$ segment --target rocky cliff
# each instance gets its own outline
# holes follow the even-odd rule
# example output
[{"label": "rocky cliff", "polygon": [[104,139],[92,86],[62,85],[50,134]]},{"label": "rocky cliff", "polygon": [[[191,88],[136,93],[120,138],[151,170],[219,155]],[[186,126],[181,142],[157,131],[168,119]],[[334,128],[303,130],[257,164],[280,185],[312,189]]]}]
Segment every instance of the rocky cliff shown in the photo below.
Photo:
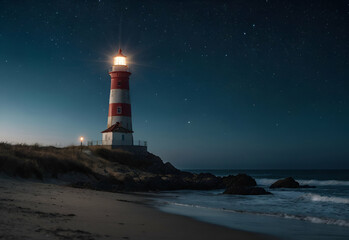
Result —
[{"label": "rocky cliff", "polygon": [[237,194],[262,194],[264,193],[255,187],[256,183],[254,179],[246,175],[229,176],[224,178],[215,176],[209,173],[195,174],[178,170],[169,162],[164,163],[158,156],[150,153],[140,155],[118,150],[110,150],[102,147],[98,148],[87,148],[81,149],[77,147],[56,148],[54,147],[43,147],[36,145],[12,145],[4,143],[0,143],[0,171],[10,176],[26,178],[36,178],[46,182],[54,179],[74,187],[85,188],[108,191],[155,191],[168,190],[191,189],[209,190],[210,189],[230,189],[224,193]]}]

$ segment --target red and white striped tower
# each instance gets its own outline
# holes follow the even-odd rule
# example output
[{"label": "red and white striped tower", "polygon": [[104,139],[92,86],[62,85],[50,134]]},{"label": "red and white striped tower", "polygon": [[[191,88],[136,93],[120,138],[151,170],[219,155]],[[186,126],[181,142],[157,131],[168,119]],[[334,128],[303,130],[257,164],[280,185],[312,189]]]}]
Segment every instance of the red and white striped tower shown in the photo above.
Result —
[{"label": "red and white striped tower", "polygon": [[109,74],[111,77],[111,84],[109,104],[109,110],[107,128],[103,133],[103,139],[105,145],[133,145],[133,133],[132,128],[131,109],[129,89],[129,77],[131,74],[128,67],[126,63],[126,56],[123,55],[121,49],[119,49],[118,53],[114,59],[114,64]]}]

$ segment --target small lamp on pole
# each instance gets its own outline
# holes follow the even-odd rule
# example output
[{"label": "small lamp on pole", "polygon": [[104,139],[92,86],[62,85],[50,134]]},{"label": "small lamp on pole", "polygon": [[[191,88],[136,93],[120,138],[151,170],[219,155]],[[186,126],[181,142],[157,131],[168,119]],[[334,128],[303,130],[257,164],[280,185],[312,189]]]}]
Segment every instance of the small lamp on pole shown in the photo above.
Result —
[{"label": "small lamp on pole", "polygon": [[80,143],[81,149],[81,153],[82,151],[82,146],[84,138],[85,137],[80,137],[80,139],[81,145]]}]

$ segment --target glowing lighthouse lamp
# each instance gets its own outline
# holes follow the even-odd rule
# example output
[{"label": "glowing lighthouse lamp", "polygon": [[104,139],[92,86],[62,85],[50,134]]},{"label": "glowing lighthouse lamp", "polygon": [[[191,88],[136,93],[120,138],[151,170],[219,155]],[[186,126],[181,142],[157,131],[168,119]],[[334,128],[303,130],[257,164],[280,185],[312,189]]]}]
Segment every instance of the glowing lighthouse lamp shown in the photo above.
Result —
[{"label": "glowing lighthouse lamp", "polygon": [[121,48],[118,53],[114,58],[114,63],[111,70],[109,74],[111,77],[111,85],[109,103],[109,109],[108,118],[107,129],[102,132],[103,137],[103,145],[120,146],[133,145],[133,133],[132,129],[131,108],[129,88],[129,77],[131,74],[128,67],[126,63],[126,56],[122,54]]},{"label": "glowing lighthouse lamp", "polygon": [[125,56],[121,53],[121,49],[120,48],[118,53],[114,58],[114,66],[120,65],[125,66],[126,66],[126,56]]}]

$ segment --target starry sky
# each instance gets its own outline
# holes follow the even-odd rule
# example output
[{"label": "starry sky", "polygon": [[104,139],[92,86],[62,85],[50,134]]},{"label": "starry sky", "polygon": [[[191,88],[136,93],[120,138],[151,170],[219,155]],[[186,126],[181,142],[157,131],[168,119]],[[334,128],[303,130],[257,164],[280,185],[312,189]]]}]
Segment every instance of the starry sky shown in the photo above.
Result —
[{"label": "starry sky", "polygon": [[332,0],[296,1],[257,0],[217,1],[67,1],[24,1],[0,0],[0,141],[15,143],[37,143],[45,145],[64,146],[79,143],[79,137],[84,136],[88,140],[101,140],[101,131],[106,128],[110,85],[108,70],[120,46],[127,57],[132,74],[130,80],[134,138],[148,141],[149,150],[180,168],[248,169],[291,168],[349,168],[349,1]]}]

